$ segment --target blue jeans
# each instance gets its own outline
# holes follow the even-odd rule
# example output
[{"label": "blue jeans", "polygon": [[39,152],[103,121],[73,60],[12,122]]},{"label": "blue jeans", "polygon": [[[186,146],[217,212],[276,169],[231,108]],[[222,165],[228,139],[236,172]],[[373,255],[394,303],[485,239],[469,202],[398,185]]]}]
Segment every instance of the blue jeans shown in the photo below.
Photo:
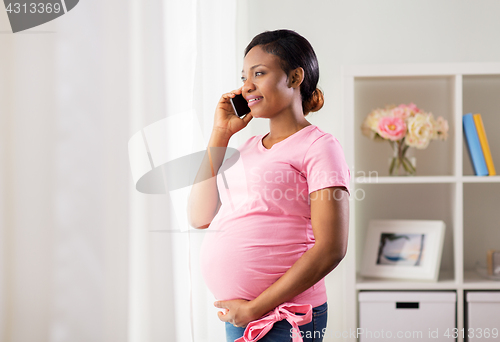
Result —
[{"label": "blue jeans", "polygon": [[[275,323],[272,328],[259,342],[287,342],[292,341],[292,336],[300,334],[303,338],[303,342],[322,342],[324,334],[326,333],[327,317],[327,302],[317,307],[313,308],[312,321],[306,325],[299,326],[300,332],[292,330],[292,326],[288,321],[284,320]],[[243,336],[245,328],[235,327],[230,323],[226,322],[225,324],[226,332],[226,338],[227,342],[234,342],[234,340]]]}]

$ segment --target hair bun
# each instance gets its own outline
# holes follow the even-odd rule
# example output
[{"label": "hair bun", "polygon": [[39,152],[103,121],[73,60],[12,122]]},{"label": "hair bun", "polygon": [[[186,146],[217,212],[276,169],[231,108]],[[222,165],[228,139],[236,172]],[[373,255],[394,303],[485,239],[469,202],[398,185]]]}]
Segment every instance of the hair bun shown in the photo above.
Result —
[{"label": "hair bun", "polygon": [[303,108],[304,116],[306,116],[310,112],[314,112],[318,111],[323,107],[324,103],[324,99],[323,92],[318,88],[316,88],[308,100],[303,102]]}]

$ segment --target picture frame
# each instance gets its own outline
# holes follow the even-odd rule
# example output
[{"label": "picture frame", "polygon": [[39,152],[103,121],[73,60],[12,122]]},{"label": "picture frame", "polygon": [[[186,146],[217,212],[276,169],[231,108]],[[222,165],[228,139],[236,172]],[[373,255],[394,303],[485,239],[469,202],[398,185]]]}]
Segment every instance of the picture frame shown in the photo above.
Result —
[{"label": "picture frame", "polygon": [[369,277],[422,280],[437,282],[438,278],[444,240],[445,222],[437,220],[370,220],[367,232],[360,274]]}]

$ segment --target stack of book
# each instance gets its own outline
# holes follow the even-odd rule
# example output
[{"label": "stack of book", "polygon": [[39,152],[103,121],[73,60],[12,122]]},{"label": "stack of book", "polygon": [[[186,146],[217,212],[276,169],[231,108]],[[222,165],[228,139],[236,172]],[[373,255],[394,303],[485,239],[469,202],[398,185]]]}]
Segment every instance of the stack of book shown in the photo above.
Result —
[{"label": "stack of book", "polygon": [[480,114],[475,114],[469,113],[463,116],[463,126],[468,148],[470,158],[476,175],[479,176],[491,176],[496,175],[496,173],[491,154],[485,131],[482,119]]}]

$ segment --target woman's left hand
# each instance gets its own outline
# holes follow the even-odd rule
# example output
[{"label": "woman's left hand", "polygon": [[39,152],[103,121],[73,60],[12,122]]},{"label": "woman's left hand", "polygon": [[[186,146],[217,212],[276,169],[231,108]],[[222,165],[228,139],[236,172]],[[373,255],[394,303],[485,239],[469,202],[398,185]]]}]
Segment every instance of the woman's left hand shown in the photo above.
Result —
[{"label": "woman's left hand", "polygon": [[239,299],[234,300],[222,301],[215,302],[214,305],[216,308],[226,309],[224,313],[220,311],[217,313],[220,320],[226,322],[232,323],[235,327],[246,327],[248,323],[260,317],[255,317],[255,314],[252,308],[252,302],[247,300]]}]

